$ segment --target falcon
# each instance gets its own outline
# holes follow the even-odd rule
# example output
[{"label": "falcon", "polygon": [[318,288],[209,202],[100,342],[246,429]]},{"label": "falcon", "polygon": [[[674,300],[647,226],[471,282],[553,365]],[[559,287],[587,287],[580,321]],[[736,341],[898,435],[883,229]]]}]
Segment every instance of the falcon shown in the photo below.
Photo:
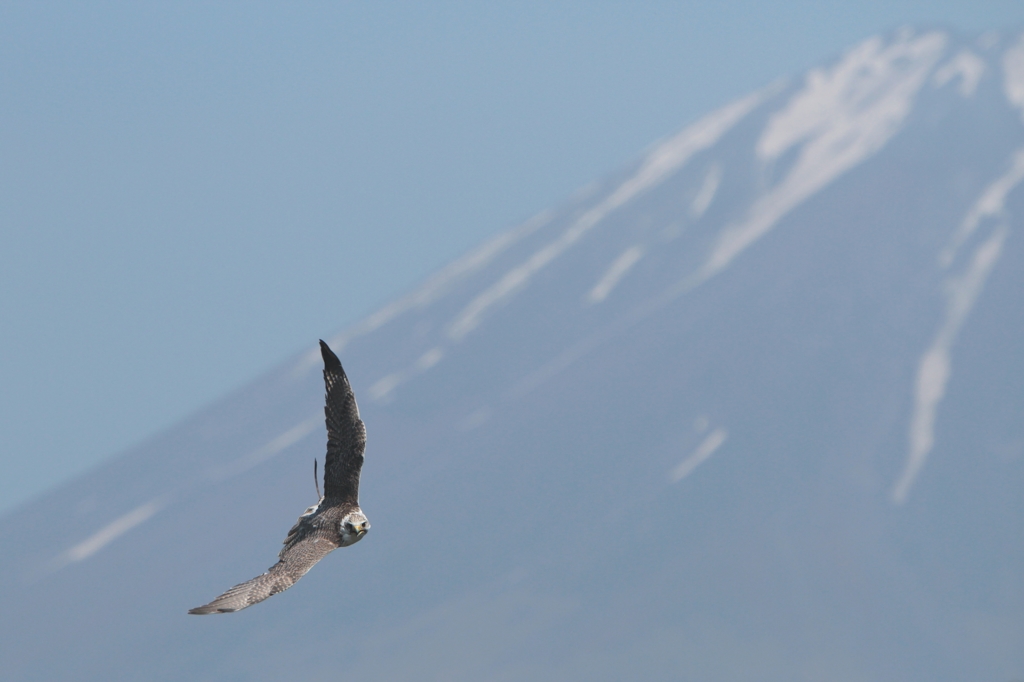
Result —
[{"label": "falcon", "polygon": [[366,432],[348,379],[336,354],[321,339],[320,346],[324,364],[323,372],[326,389],[325,413],[328,438],[324,472],[323,494],[317,503],[306,510],[288,533],[276,564],[263,574],[233,587],[209,603],[189,610],[189,614],[202,615],[234,612],[251,606],[289,588],[325,556],[336,548],[352,545],[364,537],[371,526],[358,504],[358,488],[366,439]]}]

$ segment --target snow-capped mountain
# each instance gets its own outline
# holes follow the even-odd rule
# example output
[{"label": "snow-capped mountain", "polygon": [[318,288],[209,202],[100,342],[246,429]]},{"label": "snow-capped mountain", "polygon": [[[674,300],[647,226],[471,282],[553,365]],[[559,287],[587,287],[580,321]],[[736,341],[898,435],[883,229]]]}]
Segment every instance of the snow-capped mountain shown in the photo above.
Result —
[{"label": "snow-capped mountain", "polygon": [[360,500],[374,527],[364,542],[330,555],[291,590],[240,614],[195,619],[184,612],[268,567],[294,518],[313,502],[312,459],[323,455],[322,383],[317,345],[251,386],[0,521],[0,674],[4,679],[719,680],[1007,680],[1024,676],[1024,364],[1017,347],[1024,336],[1024,37],[993,34],[965,40],[942,30],[906,30],[862,42],[830,64],[730,103],[651,147],[634,165],[484,244],[409,294],[331,339],[355,387],[369,436]]}]

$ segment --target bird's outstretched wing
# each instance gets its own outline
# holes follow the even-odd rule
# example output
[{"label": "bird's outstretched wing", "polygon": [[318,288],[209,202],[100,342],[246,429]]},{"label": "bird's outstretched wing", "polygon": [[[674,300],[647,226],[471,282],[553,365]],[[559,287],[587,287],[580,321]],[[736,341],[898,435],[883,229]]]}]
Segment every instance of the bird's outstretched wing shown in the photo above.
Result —
[{"label": "bird's outstretched wing", "polygon": [[285,547],[280,554],[280,560],[265,573],[250,580],[233,587],[206,605],[189,610],[188,614],[201,615],[234,612],[258,603],[277,593],[289,588],[303,576],[321,559],[338,546],[325,535],[301,519],[292,530],[285,541]]},{"label": "bird's outstretched wing", "polygon": [[363,455],[366,441],[366,429],[360,417],[354,394],[340,361],[330,348],[321,340],[320,345],[324,363],[324,376],[326,391],[325,415],[328,434],[327,450],[324,469],[324,502],[329,505],[348,503],[354,505],[358,504],[358,489],[360,472],[364,459]]}]

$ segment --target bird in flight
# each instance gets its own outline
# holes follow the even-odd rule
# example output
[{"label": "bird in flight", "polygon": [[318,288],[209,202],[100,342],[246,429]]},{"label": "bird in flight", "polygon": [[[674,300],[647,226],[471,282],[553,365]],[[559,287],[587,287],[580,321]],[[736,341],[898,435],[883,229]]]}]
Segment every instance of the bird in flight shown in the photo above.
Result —
[{"label": "bird in flight", "polygon": [[251,606],[289,588],[310,570],[312,566],[334,549],[351,545],[362,539],[371,526],[358,504],[358,487],[366,439],[366,432],[348,379],[336,354],[321,339],[320,346],[324,364],[323,372],[326,388],[325,416],[328,438],[324,472],[323,496],[303,513],[287,535],[277,563],[261,575],[233,587],[206,605],[191,609],[188,613],[199,615],[234,612]]}]

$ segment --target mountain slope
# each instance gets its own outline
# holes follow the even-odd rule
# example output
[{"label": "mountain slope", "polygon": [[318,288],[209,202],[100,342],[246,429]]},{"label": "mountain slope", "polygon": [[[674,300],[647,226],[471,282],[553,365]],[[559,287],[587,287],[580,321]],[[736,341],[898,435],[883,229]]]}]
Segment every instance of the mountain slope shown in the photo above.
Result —
[{"label": "mountain slope", "polygon": [[1024,501],[1018,493],[1024,481],[1024,363],[1014,349],[1023,329],[1024,251],[1019,226],[1024,210],[1024,41],[1012,36],[964,40],[942,31],[904,31],[867,41],[797,82],[776,84],[726,106],[655,145],[631,167],[484,245],[407,296],[331,340],[358,395],[369,437],[361,500],[374,528],[362,543],[329,556],[289,592],[237,615],[195,620],[184,612],[270,565],[293,518],[314,500],[310,460],[323,452],[322,388],[316,348],[189,420],[1,521],[0,664],[9,679],[541,679],[904,680],[1007,679],[1024,674]]}]

